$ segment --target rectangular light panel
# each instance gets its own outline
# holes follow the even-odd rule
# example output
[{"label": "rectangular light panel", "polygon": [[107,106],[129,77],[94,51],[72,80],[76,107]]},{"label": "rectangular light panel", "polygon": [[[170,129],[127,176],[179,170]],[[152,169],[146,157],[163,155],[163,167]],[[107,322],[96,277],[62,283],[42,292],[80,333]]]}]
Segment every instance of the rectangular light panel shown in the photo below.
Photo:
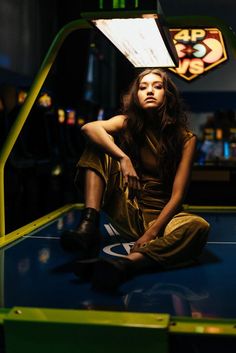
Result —
[{"label": "rectangular light panel", "polygon": [[92,20],[92,22],[125,56],[135,67],[175,67],[176,65],[167,49],[157,24],[155,18],[115,18],[113,19],[100,19]]}]

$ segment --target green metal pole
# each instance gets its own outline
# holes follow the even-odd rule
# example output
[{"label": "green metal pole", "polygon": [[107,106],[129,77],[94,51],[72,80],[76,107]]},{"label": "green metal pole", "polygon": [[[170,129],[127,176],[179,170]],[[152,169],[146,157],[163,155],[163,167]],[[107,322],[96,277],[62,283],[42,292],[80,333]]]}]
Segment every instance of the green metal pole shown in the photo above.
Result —
[{"label": "green metal pole", "polygon": [[79,19],[69,23],[60,30],[56,36],[50,47],[46,56],[32,85],[26,100],[21,109],[20,112],[11,129],[0,153],[0,237],[5,235],[5,209],[4,186],[4,169],[6,162],[13,147],[28,116],[33,105],[48,74],[51,67],[54,62],[59,50],[65,39],[70,33],[76,30],[81,29],[87,29],[91,27],[87,21],[83,19]]},{"label": "green metal pole", "polygon": [[113,0],[113,9],[125,8],[125,4],[126,6],[125,2],[127,1],[123,0]]},{"label": "green metal pole", "polygon": [[3,308],[5,304],[4,301],[4,283],[5,265],[5,251],[1,249],[0,250],[0,308]]}]

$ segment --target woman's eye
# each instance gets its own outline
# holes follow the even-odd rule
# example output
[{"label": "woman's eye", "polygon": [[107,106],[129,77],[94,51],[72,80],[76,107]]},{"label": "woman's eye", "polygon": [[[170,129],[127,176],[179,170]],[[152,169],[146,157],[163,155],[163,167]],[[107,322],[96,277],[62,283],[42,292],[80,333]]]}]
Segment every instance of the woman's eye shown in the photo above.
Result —
[{"label": "woman's eye", "polygon": [[140,86],[139,89],[141,90],[145,90],[146,86]]}]

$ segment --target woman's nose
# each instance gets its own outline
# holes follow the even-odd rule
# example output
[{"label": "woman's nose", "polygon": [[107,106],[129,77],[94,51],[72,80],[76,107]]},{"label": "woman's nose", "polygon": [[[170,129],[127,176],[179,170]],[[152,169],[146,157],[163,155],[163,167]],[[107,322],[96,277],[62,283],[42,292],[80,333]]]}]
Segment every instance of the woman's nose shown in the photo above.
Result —
[{"label": "woman's nose", "polygon": [[150,84],[150,86],[148,86],[147,90],[147,94],[153,94],[153,88]]}]

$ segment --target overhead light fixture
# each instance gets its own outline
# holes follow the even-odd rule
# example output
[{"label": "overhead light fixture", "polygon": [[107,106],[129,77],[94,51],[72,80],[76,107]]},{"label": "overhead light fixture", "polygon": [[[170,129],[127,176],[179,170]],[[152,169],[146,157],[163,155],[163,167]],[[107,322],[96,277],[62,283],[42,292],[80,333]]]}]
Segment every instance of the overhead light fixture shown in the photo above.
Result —
[{"label": "overhead light fixture", "polygon": [[161,15],[155,13],[135,11],[131,12],[121,11],[118,12],[115,11],[107,13],[99,13],[93,14],[87,13],[82,15],[87,19],[107,37],[136,68],[157,67],[174,67],[178,66],[178,56],[168,29],[164,23]]}]

